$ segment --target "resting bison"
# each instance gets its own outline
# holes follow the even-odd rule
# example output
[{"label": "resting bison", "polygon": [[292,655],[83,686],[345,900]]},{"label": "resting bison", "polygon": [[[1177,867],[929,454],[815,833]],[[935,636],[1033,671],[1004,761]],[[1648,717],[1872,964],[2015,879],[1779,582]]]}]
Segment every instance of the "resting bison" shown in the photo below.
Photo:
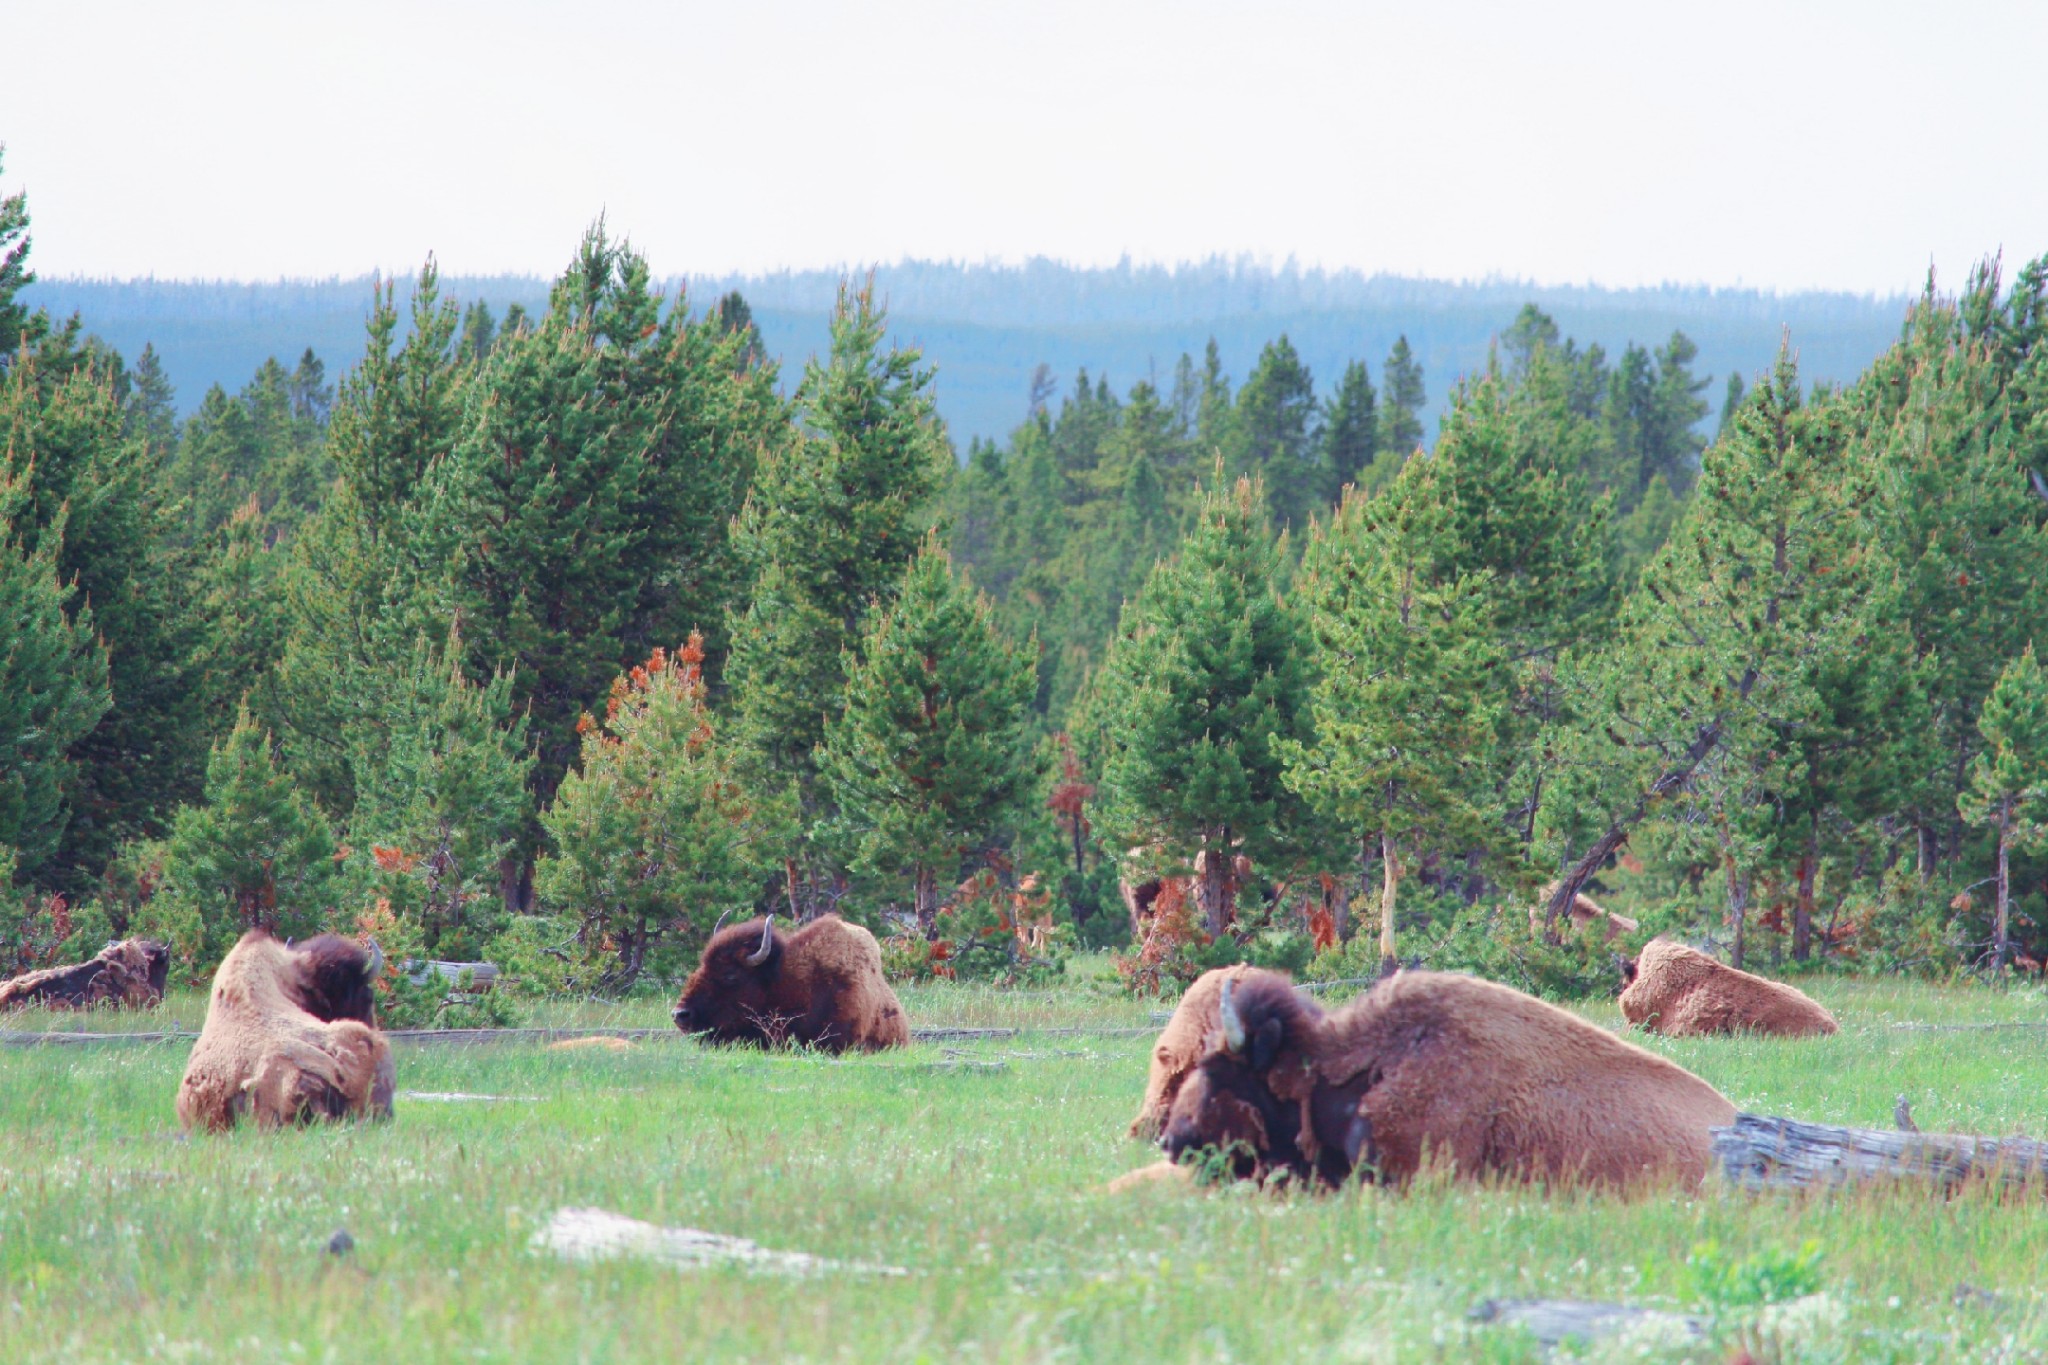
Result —
[{"label": "resting bison", "polygon": [[1790,1037],[1830,1035],[1838,1031],[1837,1022],[1826,1009],[1793,987],[1737,970],[1693,948],[1661,937],[1646,945],[1634,963],[1624,964],[1626,985],[1619,999],[1622,1014],[1633,1024],[1671,1037],[1744,1032]]},{"label": "resting bison", "polygon": [[[1216,1029],[1221,988],[1224,980],[1240,980],[1256,970],[1243,964],[1208,971],[1191,983],[1154,1045],[1144,1099],[1129,1129],[1130,1136],[1152,1140],[1159,1135],[1183,1082],[1201,1060],[1207,1039]],[[1304,1007],[1319,1014],[1319,1007],[1304,998]]]},{"label": "resting bison", "polygon": [[170,955],[166,945],[152,940],[132,939],[107,944],[94,958],[82,963],[28,973],[0,984],[0,1010],[35,1005],[53,1009],[87,1009],[102,1005],[147,1008],[160,1003],[165,987]]},{"label": "resting bison", "polygon": [[870,932],[828,915],[786,935],[773,928],[773,915],[714,933],[672,1013],[678,1029],[724,1043],[751,1042],[774,1047],[796,1041],[834,1052],[850,1049],[872,1050],[908,1044],[910,1034],[900,1004],[883,976],[879,946]]},{"label": "resting bison", "polygon": [[1259,970],[1227,985],[1219,1002],[1219,1023],[1197,1071],[1184,1083],[1168,1117],[1163,1144],[1176,1161],[1191,1150],[1215,1146],[1230,1155],[1234,1175],[1253,1178],[1279,1170],[1335,1187],[1353,1176],[1393,1184],[1415,1175],[1429,1151],[1448,1158],[1457,1174],[1626,1187],[1657,1179],[1698,1183],[1708,1166],[1711,1127],[1732,1123],[1736,1109],[1705,1081],[1558,1008],[1504,986],[1464,976],[1425,972],[1400,972],[1342,1010],[1320,1017],[1304,1005],[1284,976]]},{"label": "resting bison", "polygon": [[328,934],[293,947],[258,929],[244,935],[223,961],[214,978],[205,1025],[191,1055],[178,1095],[177,1112],[186,1129],[227,1130],[246,1114],[265,1127],[324,1118],[391,1115],[395,1073],[389,1047],[375,1023],[371,984],[382,967],[382,955]]},{"label": "resting bison", "polygon": [[[1635,933],[1640,923],[1633,918],[1606,910],[1582,893],[1575,895],[1570,908],[1562,918],[1568,920],[1572,927],[1583,933],[1598,931],[1603,941],[1611,942],[1625,933]],[[1554,882],[1542,892],[1536,904],[1531,907],[1529,914],[1532,935],[1540,935],[1544,929],[1547,904],[1557,888]]]}]

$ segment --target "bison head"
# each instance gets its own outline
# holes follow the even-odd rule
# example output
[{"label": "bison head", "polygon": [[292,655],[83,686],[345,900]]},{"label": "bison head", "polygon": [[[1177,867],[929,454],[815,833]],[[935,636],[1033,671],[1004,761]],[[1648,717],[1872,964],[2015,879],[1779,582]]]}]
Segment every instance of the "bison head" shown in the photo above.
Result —
[{"label": "bison head", "polygon": [[775,931],[772,915],[713,933],[698,966],[687,981],[672,1016],[681,1032],[701,1034],[716,1042],[772,1042],[780,1024],[773,996],[786,950],[784,937]]},{"label": "bison head", "polygon": [[1214,1148],[1237,1179],[1262,1177],[1284,1168],[1299,1180],[1313,1176],[1333,1185],[1346,1179],[1369,1138],[1369,1127],[1356,1112],[1363,1082],[1333,1087],[1315,1076],[1308,1057],[1321,1021],[1321,1013],[1296,995],[1284,977],[1262,972],[1223,985],[1217,1030],[1209,1036],[1202,1059],[1174,1099],[1160,1142],[1176,1163],[1191,1152]]},{"label": "bison head", "polygon": [[289,988],[300,1007],[325,1022],[350,1019],[375,1028],[373,984],[383,969],[383,954],[374,944],[367,950],[348,939],[324,933],[301,944],[287,945],[297,970]]}]

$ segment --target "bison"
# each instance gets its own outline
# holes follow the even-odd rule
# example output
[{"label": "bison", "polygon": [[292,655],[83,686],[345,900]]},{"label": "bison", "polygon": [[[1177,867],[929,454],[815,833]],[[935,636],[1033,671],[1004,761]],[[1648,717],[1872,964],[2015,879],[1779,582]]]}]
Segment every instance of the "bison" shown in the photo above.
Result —
[{"label": "bison", "polygon": [[1624,963],[1625,988],[1619,998],[1620,1009],[1630,1023],[1671,1037],[1747,1032],[1786,1037],[1834,1035],[1839,1024],[1826,1009],[1795,988],[1733,968],[1700,951],[1669,939],[1652,939],[1633,963]]},{"label": "bison", "polygon": [[[1184,1081],[1200,1062],[1207,1039],[1216,1030],[1221,987],[1226,980],[1240,980],[1255,969],[1241,965],[1207,971],[1190,985],[1153,1046],[1146,1089],[1140,1108],[1128,1129],[1130,1137],[1156,1139]],[[1304,1008],[1320,1014],[1319,1007],[1304,997]]]},{"label": "bison", "polygon": [[1673,1064],[1577,1017],[1503,985],[1458,975],[1413,971],[1396,974],[1341,1010],[1322,1016],[1306,1006],[1283,975],[1257,970],[1223,984],[1215,1032],[1171,1108],[1162,1142],[1176,1162],[1197,1149],[1217,1148],[1239,1178],[1278,1174],[1335,1187],[1353,1177],[1397,1185],[1416,1174],[1430,1152],[1449,1162],[1457,1175],[1627,1188],[1659,1179],[1698,1183],[1708,1166],[1711,1128],[1732,1123],[1736,1109],[1710,1085]]},{"label": "bison", "polygon": [[829,1051],[872,1050],[907,1045],[910,1031],[897,998],[883,976],[879,944],[869,932],[833,916],[824,916],[786,935],[775,929],[772,915],[713,933],[672,1014],[678,1029],[722,1043],[750,1042],[772,1047],[796,1041]]},{"label": "bison", "polygon": [[87,962],[27,973],[0,984],[0,1010],[35,1005],[53,1009],[88,1009],[98,1006],[146,1008],[160,1004],[165,988],[170,957],[167,945],[153,940],[132,939],[110,943]]},{"label": "bison", "polygon": [[[1641,927],[1636,919],[1604,909],[1583,893],[1575,894],[1569,910],[1560,918],[1569,921],[1572,927],[1583,933],[1599,932],[1602,941],[1611,942],[1626,933],[1634,933]],[[1544,930],[1547,903],[1557,887],[1554,883],[1543,891],[1537,903],[1530,908],[1529,916],[1532,935],[1540,935]]]},{"label": "bison", "polygon": [[382,969],[382,954],[333,935],[322,935],[297,946],[279,942],[264,930],[252,930],[234,945],[215,974],[205,1024],[188,1062],[177,1099],[177,1113],[185,1129],[227,1130],[246,1114],[263,1128],[327,1118],[390,1117],[395,1074],[389,1045],[375,1023],[372,984]]}]

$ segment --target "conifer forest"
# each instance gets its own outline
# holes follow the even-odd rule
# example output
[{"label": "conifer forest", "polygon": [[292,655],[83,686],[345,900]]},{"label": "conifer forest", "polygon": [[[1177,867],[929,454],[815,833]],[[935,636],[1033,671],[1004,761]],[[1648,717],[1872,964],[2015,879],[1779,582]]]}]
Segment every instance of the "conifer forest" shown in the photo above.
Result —
[{"label": "conifer forest", "polygon": [[434,264],[377,288],[356,351],[269,359],[237,390],[175,395],[155,348],[117,354],[83,317],[32,308],[29,200],[0,200],[0,942],[6,975],[90,956],[105,940],[145,934],[171,945],[174,979],[202,983],[245,929],[372,936],[391,957],[492,962],[531,991],[608,996],[673,989],[722,917],[841,915],[874,930],[894,978],[1043,982],[1083,948],[1108,953],[1128,990],[1172,994],[1208,967],[1243,960],[1327,979],[1373,977],[1388,963],[1471,970],[1555,998],[1610,989],[1613,953],[1573,924],[1578,896],[1771,973],[2040,974],[2048,948],[2048,368],[2048,255],[1924,282],[1886,351],[1849,383],[1803,376],[1796,333],[1760,373],[1706,374],[1684,330],[1611,349],[1570,336],[1538,305],[1504,310],[1482,369],[1426,374],[1407,341],[1314,375],[1283,333],[1232,374],[1211,342],[1130,386],[1042,370],[1007,437],[955,443],[933,404],[936,357],[889,340],[885,299],[858,273],[842,283],[825,347],[799,366],[770,359],[742,294],[664,296],[649,261],[601,224],[571,247],[542,307],[501,310],[445,291]]}]

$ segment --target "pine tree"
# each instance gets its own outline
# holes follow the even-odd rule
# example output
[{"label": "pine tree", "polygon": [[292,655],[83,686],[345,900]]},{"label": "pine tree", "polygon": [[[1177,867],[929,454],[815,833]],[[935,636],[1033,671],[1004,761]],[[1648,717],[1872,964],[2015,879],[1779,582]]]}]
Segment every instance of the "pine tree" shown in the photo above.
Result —
[{"label": "pine tree", "polygon": [[[0,849],[9,850],[9,872],[32,873],[58,850],[67,822],[66,798],[75,780],[74,745],[94,728],[111,705],[106,651],[94,636],[90,611],[60,576],[59,561],[64,527],[61,513],[52,525],[34,525],[29,514],[30,492],[25,478],[0,459]],[[34,549],[25,544],[23,531],[34,532]]]},{"label": "pine tree", "polygon": [[1176,556],[1155,568],[1138,596],[1129,603],[1084,707],[1089,746],[1100,761],[1100,827],[1119,843],[1200,873],[1197,894],[1210,934],[1221,935],[1233,919],[1236,856],[1287,866],[1300,855],[1305,812],[1282,780],[1281,741],[1309,739],[1309,670],[1306,629],[1297,608],[1274,590],[1283,548],[1268,529],[1263,492],[1253,480],[1240,480],[1233,488],[1207,492]]},{"label": "pine tree", "polygon": [[[825,815],[817,789],[814,751],[842,703],[846,663],[869,609],[893,599],[905,563],[915,554],[935,495],[951,473],[950,449],[930,396],[932,375],[913,350],[883,350],[886,317],[875,301],[871,281],[862,287],[842,286],[832,322],[830,355],[808,364],[795,398],[799,437],[766,453],[757,486],[735,528],[738,553],[754,574],[751,604],[736,628],[728,674],[747,737],[781,778],[796,780],[808,824]],[[805,886],[793,888],[801,915],[819,906],[814,869]]]},{"label": "pine tree", "polygon": [[405,663],[382,678],[376,710],[348,733],[357,797],[350,825],[351,863],[359,881],[386,900],[411,940],[402,944],[442,958],[476,958],[502,921],[507,885],[517,881],[516,852],[534,816],[526,786],[533,758],[526,740],[526,720],[514,712],[512,678],[502,674],[474,684],[464,675],[461,637],[453,632],[440,649],[419,638]]},{"label": "pine tree", "polygon": [[207,763],[204,804],[180,808],[172,824],[165,852],[165,885],[148,907],[153,920],[148,926],[169,938],[179,959],[194,965],[217,961],[244,931],[258,927],[280,936],[305,936],[330,927],[336,920],[339,887],[333,837],[323,816],[276,761],[270,736],[244,710],[230,733],[212,749]]},{"label": "pine tree", "polygon": [[967,856],[997,843],[1033,781],[1024,722],[1035,687],[1034,650],[1013,645],[998,630],[990,601],[954,577],[951,559],[930,534],[889,604],[869,616],[858,650],[847,651],[845,709],[826,725],[819,765],[836,811],[825,836],[854,871],[909,882],[919,926],[928,938],[936,936],[942,888],[954,884]]},{"label": "pine tree", "polygon": [[477,299],[462,311],[459,337],[456,343],[456,352],[470,367],[480,367],[487,361],[500,334],[488,303]]},{"label": "pine tree", "polygon": [[1329,506],[1337,504],[1345,487],[1364,482],[1379,450],[1374,390],[1364,361],[1352,361],[1347,365],[1334,397],[1328,400],[1323,417],[1320,460],[1325,476],[1324,500]]},{"label": "pine tree", "polygon": [[1382,368],[1382,387],[1378,408],[1378,448],[1384,454],[1403,460],[1421,445],[1424,430],[1420,415],[1426,401],[1422,368],[1414,359],[1405,335],[1400,335]]},{"label": "pine tree", "polygon": [[1229,441],[1233,413],[1230,383],[1222,368],[1218,344],[1213,336],[1206,343],[1196,406],[1196,439],[1198,456],[1204,460],[1212,459],[1224,452]]},{"label": "pine tree", "polygon": [[1259,477],[1267,492],[1271,513],[1278,525],[1304,528],[1311,514],[1320,510],[1329,479],[1317,464],[1317,412],[1311,375],[1285,334],[1267,345],[1239,393],[1232,423],[1232,444],[1226,466],[1233,476]]},{"label": "pine tree", "polygon": [[1745,398],[1745,385],[1739,372],[1730,372],[1725,390],[1723,402],[1716,430],[1717,437],[1732,433],[1734,418]]},{"label": "pine tree", "polygon": [[[27,264],[32,242],[29,232],[30,221],[25,192],[19,191],[0,200],[0,371],[4,371],[16,353],[27,342],[33,342],[39,334],[35,319],[18,299],[20,291],[35,282],[36,276]],[[0,169],[4,169],[5,144],[0,142]]]},{"label": "pine tree", "polygon": [[160,464],[175,450],[177,439],[175,391],[153,346],[146,344],[132,372],[132,384],[125,406],[125,434],[131,439],[142,442],[149,451],[151,462]]},{"label": "pine tree", "polygon": [[1383,972],[1397,966],[1396,907],[1400,880],[1430,852],[1457,853],[1506,843],[1491,791],[1491,761],[1506,670],[1483,593],[1487,576],[1456,569],[1457,526],[1434,461],[1411,460],[1384,498],[1353,491],[1305,553],[1303,593],[1309,601],[1318,668],[1313,700],[1314,738],[1282,744],[1290,786],[1382,860],[1380,941]]},{"label": "pine tree", "polygon": [[722,728],[707,699],[701,640],[694,639],[673,657],[660,649],[613,683],[602,724],[586,715],[580,724],[581,758],[542,817],[552,850],[537,865],[535,883],[545,903],[570,919],[585,962],[609,989],[625,989],[645,971],[674,973],[692,959],[723,914],[747,911],[768,872],[788,846],[792,809],[777,789],[753,784],[742,775],[752,765]]},{"label": "pine tree", "polygon": [[761,338],[750,307],[740,293],[734,290],[721,297],[714,307],[714,319],[720,334],[729,336],[738,335],[743,339],[738,355],[739,364],[746,369],[756,368],[767,363],[770,358]]},{"label": "pine tree", "polygon": [[1644,464],[1638,476],[1638,498],[1652,478],[1663,477],[1675,494],[1684,495],[1693,486],[1704,441],[1693,428],[1709,412],[1709,405],[1701,396],[1711,383],[1710,377],[1693,378],[1690,365],[1697,358],[1698,348],[1682,331],[1676,331],[1655,354],[1656,374],[1643,424]]},{"label": "pine tree", "polygon": [[1970,767],[1967,786],[1959,799],[1959,812],[1972,823],[1996,830],[1996,891],[1992,970],[2002,970],[2010,950],[2010,853],[2048,844],[2048,685],[2031,645],[2000,674],[1985,703],[1977,725],[1984,745]]}]

